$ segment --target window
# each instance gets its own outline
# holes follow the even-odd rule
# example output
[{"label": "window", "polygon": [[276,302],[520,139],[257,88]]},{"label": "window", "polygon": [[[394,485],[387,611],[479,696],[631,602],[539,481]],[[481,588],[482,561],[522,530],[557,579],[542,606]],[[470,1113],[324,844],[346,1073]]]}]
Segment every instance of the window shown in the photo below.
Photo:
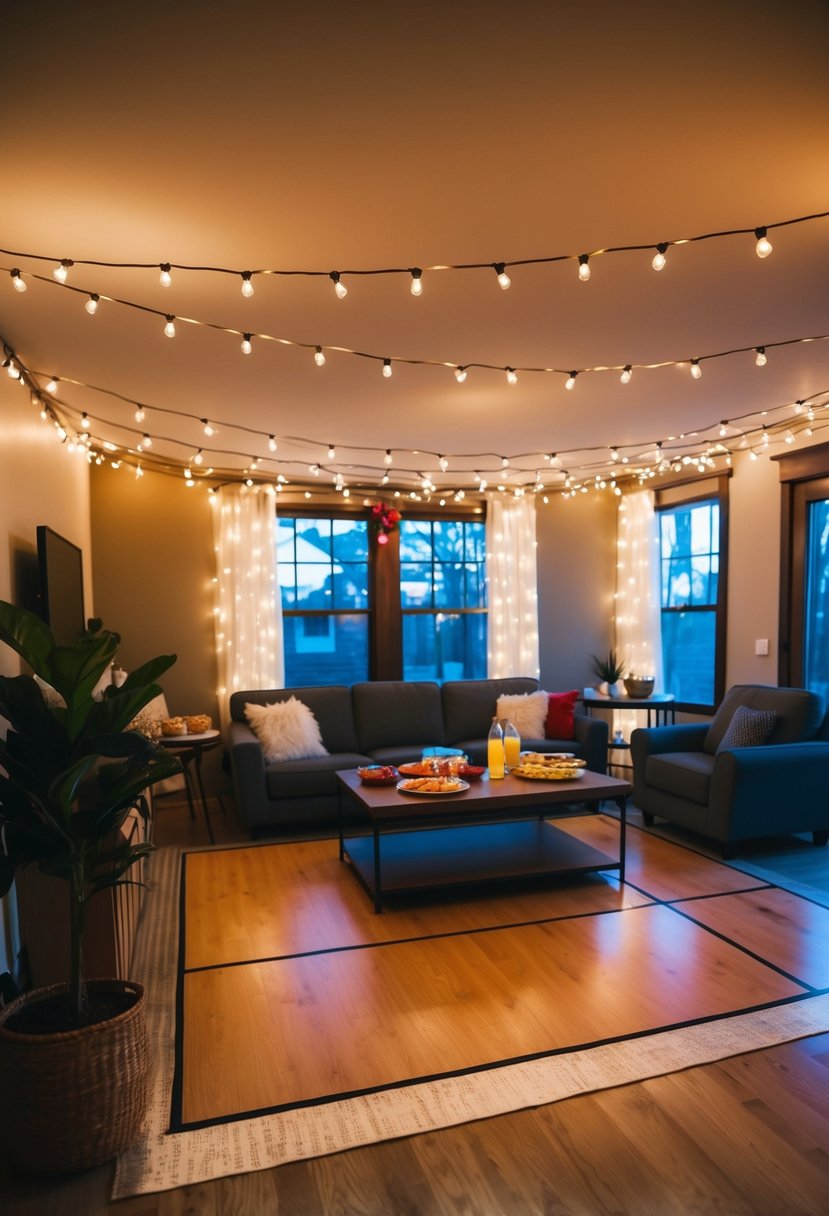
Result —
[{"label": "window", "polygon": [[827,609],[829,590],[829,498],[817,498],[808,503],[804,581],[804,683],[807,688],[819,693],[829,701],[829,615]]},{"label": "window", "polygon": [[781,484],[781,591],[778,677],[780,684],[809,688],[829,699],[829,548],[829,444],[819,444],[801,451],[777,457]]},{"label": "window", "polygon": [[485,528],[484,522],[468,520],[417,520],[400,521],[400,592],[403,645],[403,678],[408,680],[427,679],[440,681],[485,676],[487,659],[486,633]]},{"label": "window", "polygon": [[286,686],[355,682],[369,678],[368,528],[365,519],[291,518],[280,516],[277,521],[277,559],[283,614]]},{"label": "window", "polygon": [[371,543],[367,521],[353,516],[292,516],[280,513],[277,522],[278,574],[283,612],[286,686],[352,682],[369,679],[442,680],[485,677],[487,660],[486,630],[485,525],[479,518],[405,518],[382,549]]},{"label": "window", "polygon": [[725,511],[723,507],[724,488],[710,496],[682,501],[675,491],[673,504],[659,501],[659,525],[662,650],[665,691],[674,694],[677,701],[690,709],[710,711],[723,696],[725,597],[724,559]]}]

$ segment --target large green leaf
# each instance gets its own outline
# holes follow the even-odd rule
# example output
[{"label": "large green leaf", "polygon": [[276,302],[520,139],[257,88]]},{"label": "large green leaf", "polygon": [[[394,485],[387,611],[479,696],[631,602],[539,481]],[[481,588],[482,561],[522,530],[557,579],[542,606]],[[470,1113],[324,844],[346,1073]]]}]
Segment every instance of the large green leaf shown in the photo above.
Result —
[{"label": "large green leaf", "polygon": [[49,657],[56,645],[54,636],[41,619],[30,611],[18,608],[0,599],[0,639],[20,655],[42,678],[47,679],[46,673]]}]

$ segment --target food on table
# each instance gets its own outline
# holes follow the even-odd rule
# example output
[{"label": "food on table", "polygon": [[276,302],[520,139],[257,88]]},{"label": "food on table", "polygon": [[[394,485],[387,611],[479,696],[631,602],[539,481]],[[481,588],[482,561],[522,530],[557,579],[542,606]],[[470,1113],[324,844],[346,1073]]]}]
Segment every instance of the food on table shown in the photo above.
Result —
[{"label": "food on table", "polygon": [[456,792],[463,788],[461,782],[456,778],[450,777],[434,776],[428,777],[411,778],[400,783],[398,788],[411,793],[451,793]]},{"label": "food on table", "polygon": [[184,735],[188,733],[187,721],[181,716],[161,719],[161,731],[162,735],[170,737]]},{"label": "food on table", "polygon": [[192,734],[204,733],[212,728],[212,720],[210,716],[205,714],[193,715],[185,716],[185,720],[188,732]]}]

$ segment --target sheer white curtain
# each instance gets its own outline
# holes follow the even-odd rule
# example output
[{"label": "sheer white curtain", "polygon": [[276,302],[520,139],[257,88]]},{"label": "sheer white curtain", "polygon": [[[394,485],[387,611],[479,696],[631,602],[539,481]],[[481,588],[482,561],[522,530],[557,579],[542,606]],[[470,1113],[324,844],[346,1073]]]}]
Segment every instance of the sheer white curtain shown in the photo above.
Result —
[{"label": "sheer white curtain", "polygon": [[489,493],[487,500],[486,545],[486,564],[488,584],[488,674],[490,679],[518,675],[539,677],[538,608],[536,546],[536,512],[534,500],[522,496],[509,498]]},{"label": "sheer white curtain", "polygon": [[227,726],[229,696],[233,691],[282,687],[284,683],[284,665],[282,615],[277,576],[275,492],[271,486],[232,485],[220,488],[212,497],[214,546],[217,590],[215,620],[216,646],[219,676],[218,695],[222,727]]},{"label": "sheer white curtain", "polygon": [[[659,576],[659,541],[654,493],[646,490],[620,498],[618,518],[615,639],[616,649],[628,675],[655,676],[654,691],[661,691],[663,683],[661,638],[661,602]],[[642,723],[642,712],[627,710],[614,712],[613,731],[622,730],[625,739],[629,740],[631,730]]]}]

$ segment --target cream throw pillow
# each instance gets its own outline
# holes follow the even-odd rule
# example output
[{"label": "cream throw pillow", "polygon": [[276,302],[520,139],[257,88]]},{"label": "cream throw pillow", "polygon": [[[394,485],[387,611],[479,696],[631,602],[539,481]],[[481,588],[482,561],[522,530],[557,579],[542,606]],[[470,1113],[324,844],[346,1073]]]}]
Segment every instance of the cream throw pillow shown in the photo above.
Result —
[{"label": "cream throw pillow", "polygon": [[245,703],[245,717],[262,745],[266,761],[270,762],[317,757],[329,754],[322,742],[319,724],[311,710],[302,702],[292,696],[283,701],[264,705]]},{"label": "cream throw pillow", "polygon": [[544,739],[548,706],[548,694],[544,691],[538,691],[529,694],[503,695],[496,700],[496,717],[500,720],[506,718],[512,722],[522,739]]}]

